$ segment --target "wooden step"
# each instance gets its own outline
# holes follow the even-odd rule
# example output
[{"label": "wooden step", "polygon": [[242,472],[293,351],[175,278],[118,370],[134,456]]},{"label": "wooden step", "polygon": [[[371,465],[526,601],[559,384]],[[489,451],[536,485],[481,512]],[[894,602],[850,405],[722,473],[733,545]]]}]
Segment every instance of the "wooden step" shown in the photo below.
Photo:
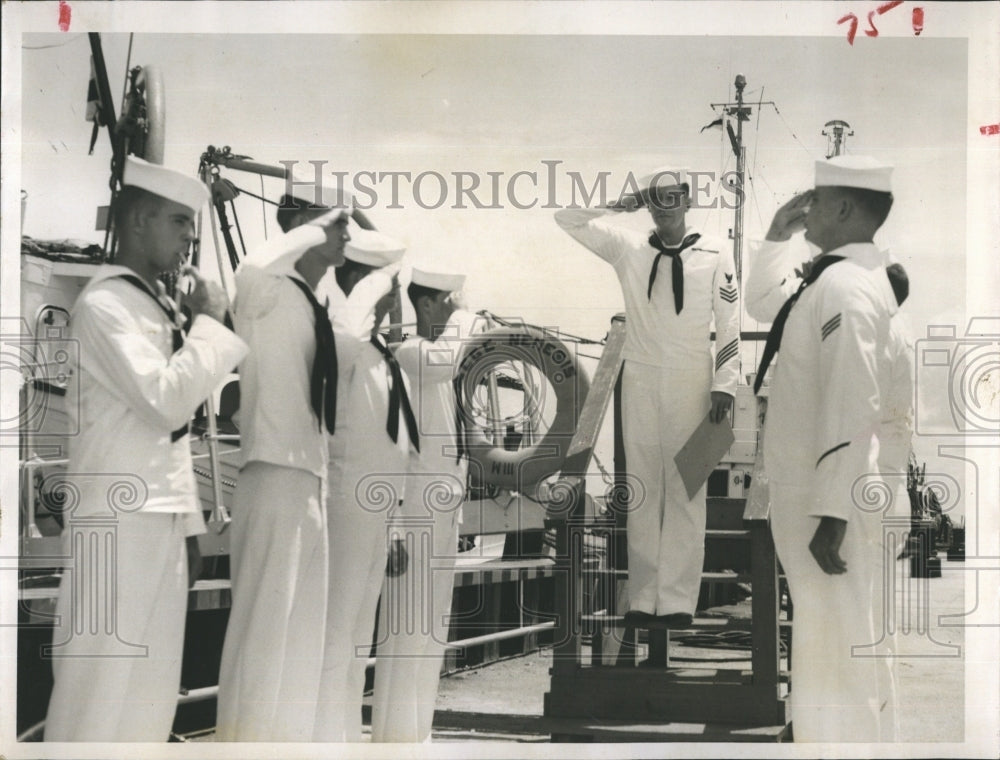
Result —
[{"label": "wooden step", "polygon": [[756,742],[781,743],[791,740],[790,724],[773,726],[754,726],[746,727],[717,724],[669,722],[663,723],[642,723],[634,721],[626,721],[574,719],[549,719],[546,724],[550,731],[552,743],[602,743],[675,742]]},{"label": "wooden step", "polygon": [[[751,583],[751,574],[747,572],[724,571],[702,571],[702,582],[725,583]],[[601,577],[611,580],[623,581],[628,579],[628,569],[603,568],[586,569],[584,574]],[[779,574],[780,580],[785,578],[784,574]]]},{"label": "wooden step", "polygon": [[580,667],[552,674],[549,689],[544,698],[545,717],[577,719],[581,717],[602,723],[621,720],[644,724],[674,722],[713,722],[722,724],[772,726],[786,723],[786,705],[774,685],[759,683],[748,671],[683,668],[678,669],[606,667]]},{"label": "wooden step", "polygon": [[706,541],[714,539],[719,540],[749,539],[751,534],[750,529],[708,529],[706,532]]},{"label": "wooden step", "polygon": [[[751,618],[739,618],[717,615],[696,615],[691,626],[683,629],[670,629],[676,631],[691,631],[695,630],[706,631],[739,630],[750,630],[752,625]],[[614,628],[625,628],[624,615],[611,614],[602,610],[594,613],[581,614],[580,618],[582,622],[591,623]],[[778,620],[779,627],[792,629],[792,621],[787,620]]]},{"label": "wooden step", "polygon": [[[691,625],[684,628],[670,629],[677,632],[700,630],[717,631],[732,627],[733,618],[714,616],[695,616]],[[582,622],[591,623],[618,628],[625,627],[624,616],[612,614],[602,611],[590,614],[584,614],[580,616]],[[643,628],[663,628],[654,623],[649,625],[639,626]]]}]

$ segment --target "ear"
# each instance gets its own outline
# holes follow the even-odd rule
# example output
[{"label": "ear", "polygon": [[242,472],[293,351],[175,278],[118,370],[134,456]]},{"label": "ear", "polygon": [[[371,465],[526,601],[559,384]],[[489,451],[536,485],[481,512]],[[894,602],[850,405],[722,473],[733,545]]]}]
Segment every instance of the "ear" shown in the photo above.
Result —
[{"label": "ear", "polygon": [[415,311],[421,314],[428,315],[432,309],[432,298],[425,296],[420,296],[416,302]]},{"label": "ear", "polygon": [[840,196],[838,204],[837,220],[841,222],[845,222],[853,216],[857,214],[859,210],[852,199],[847,194]]},{"label": "ear", "polygon": [[143,231],[157,215],[160,209],[159,204],[154,199],[148,198],[143,198],[131,206],[127,214],[127,221],[129,226],[137,232]]}]

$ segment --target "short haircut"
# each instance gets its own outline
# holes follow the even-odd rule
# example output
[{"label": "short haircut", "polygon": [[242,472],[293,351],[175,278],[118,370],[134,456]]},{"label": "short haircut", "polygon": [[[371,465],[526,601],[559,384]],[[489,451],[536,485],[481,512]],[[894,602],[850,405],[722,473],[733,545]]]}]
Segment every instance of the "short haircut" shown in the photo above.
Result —
[{"label": "short haircut", "polygon": [[329,210],[328,207],[316,206],[307,201],[284,193],[281,198],[276,214],[276,220],[283,232],[287,232],[303,222],[295,223],[296,217],[304,213],[308,216],[307,220],[316,217]]},{"label": "short haircut", "polygon": [[892,193],[852,187],[838,187],[846,195],[879,227],[883,224],[889,213],[894,201]]},{"label": "short haircut", "polygon": [[342,291],[346,294],[348,293],[347,285],[352,278],[360,279],[372,272],[376,267],[369,265],[360,263],[349,259],[345,259],[344,263],[334,270],[335,279]]},{"label": "short haircut", "polygon": [[442,290],[429,287],[417,284],[411,282],[407,289],[407,294],[414,308],[416,308],[418,299],[425,297],[433,299],[437,297],[442,293],[447,292]]},{"label": "short haircut", "polygon": [[897,303],[900,307],[908,297],[909,293],[909,282],[907,273],[903,266],[898,263],[893,263],[886,268],[886,273],[895,296]]},{"label": "short haircut", "polygon": [[158,209],[161,202],[161,197],[138,186],[124,185],[114,198],[113,222],[116,229],[121,230],[126,226],[128,216],[134,209],[146,206],[151,206]]},{"label": "short haircut", "polygon": [[675,187],[679,188],[687,199],[691,201],[690,185],[686,182],[672,186],[666,185],[654,188],[652,187],[646,188],[642,193],[648,205],[660,209],[669,209],[673,206],[659,203],[659,190],[666,190]]}]

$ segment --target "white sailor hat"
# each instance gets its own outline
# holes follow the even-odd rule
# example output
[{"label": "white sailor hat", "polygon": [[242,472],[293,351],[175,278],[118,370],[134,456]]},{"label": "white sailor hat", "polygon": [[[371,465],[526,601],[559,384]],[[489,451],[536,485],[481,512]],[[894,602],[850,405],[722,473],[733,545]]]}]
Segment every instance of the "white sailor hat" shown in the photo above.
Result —
[{"label": "white sailor hat", "polygon": [[333,208],[337,207],[350,208],[354,201],[353,194],[330,174],[324,171],[324,164],[305,162],[297,162],[293,167],[291,174],[286,180],[282,203],[289,198],[294,198],[301,202],[314,207]]},{"label": "white sailor hat", "polygon": [[690,187],[687,168],[670,165],[660,167],[649,173],[641,177],[638,182],[640,190],[667,188],[686,184]]},{"label": "white sailor hat", "polygon": [[825,160],[817,160],[815,166],[815,187],[826,186],[834,186],[858,188],[882,192],[891,192],[891,178],[893,167],[883,163],[870,156],[842,155]]},{"label": "white sailor hat", "polygon": [[465,275],[424,270],[413,267],[411,277],[411,283],[420,286],[447,292],[455,292],[460,291],[463,287],[466,279]]},{"label": "white sailor hat", "polygon": [[194,212],[198,212],[209,199],[208,188],[198,179],[160,165],[154,164],[133,156],[126,156],[122,181],[124,186],[132,186],[141,188],[149,192],[188,207]]},{"label": "white sailor hat", "polygon": [[345,258],[358,263],[380,268],[399,261],[405,252],[405,246],[398,241],[378,231],[364,229],[357,225],[352,220],[347,228],[351,238],[345,245],[344,252]]}]

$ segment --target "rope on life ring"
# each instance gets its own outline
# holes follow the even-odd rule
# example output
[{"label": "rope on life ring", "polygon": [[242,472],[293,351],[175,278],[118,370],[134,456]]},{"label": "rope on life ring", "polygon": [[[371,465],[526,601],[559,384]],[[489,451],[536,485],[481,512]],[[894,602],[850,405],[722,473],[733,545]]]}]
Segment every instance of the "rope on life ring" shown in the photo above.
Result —
[{"label": "rope on life ring", "polygon": [[[481,482],[520,492],[527,492],[538,482],[558,471],[566,458],[589,387],[589,380],[572,353],[562,342],[540,330],[529,328],[500,327],[468,339],[458,373],[458,402],[465,432],[465,447],[472,465]],[[508,362],[524,362],[539,369],[553,390],[553,394],[545,394],[537,402],[544,407],[555,402],[555,414],[549,429],[537,444],[512,451],[490,441],[475,418],[476,390],[487,382],[491,372],[499,365]]]}]

